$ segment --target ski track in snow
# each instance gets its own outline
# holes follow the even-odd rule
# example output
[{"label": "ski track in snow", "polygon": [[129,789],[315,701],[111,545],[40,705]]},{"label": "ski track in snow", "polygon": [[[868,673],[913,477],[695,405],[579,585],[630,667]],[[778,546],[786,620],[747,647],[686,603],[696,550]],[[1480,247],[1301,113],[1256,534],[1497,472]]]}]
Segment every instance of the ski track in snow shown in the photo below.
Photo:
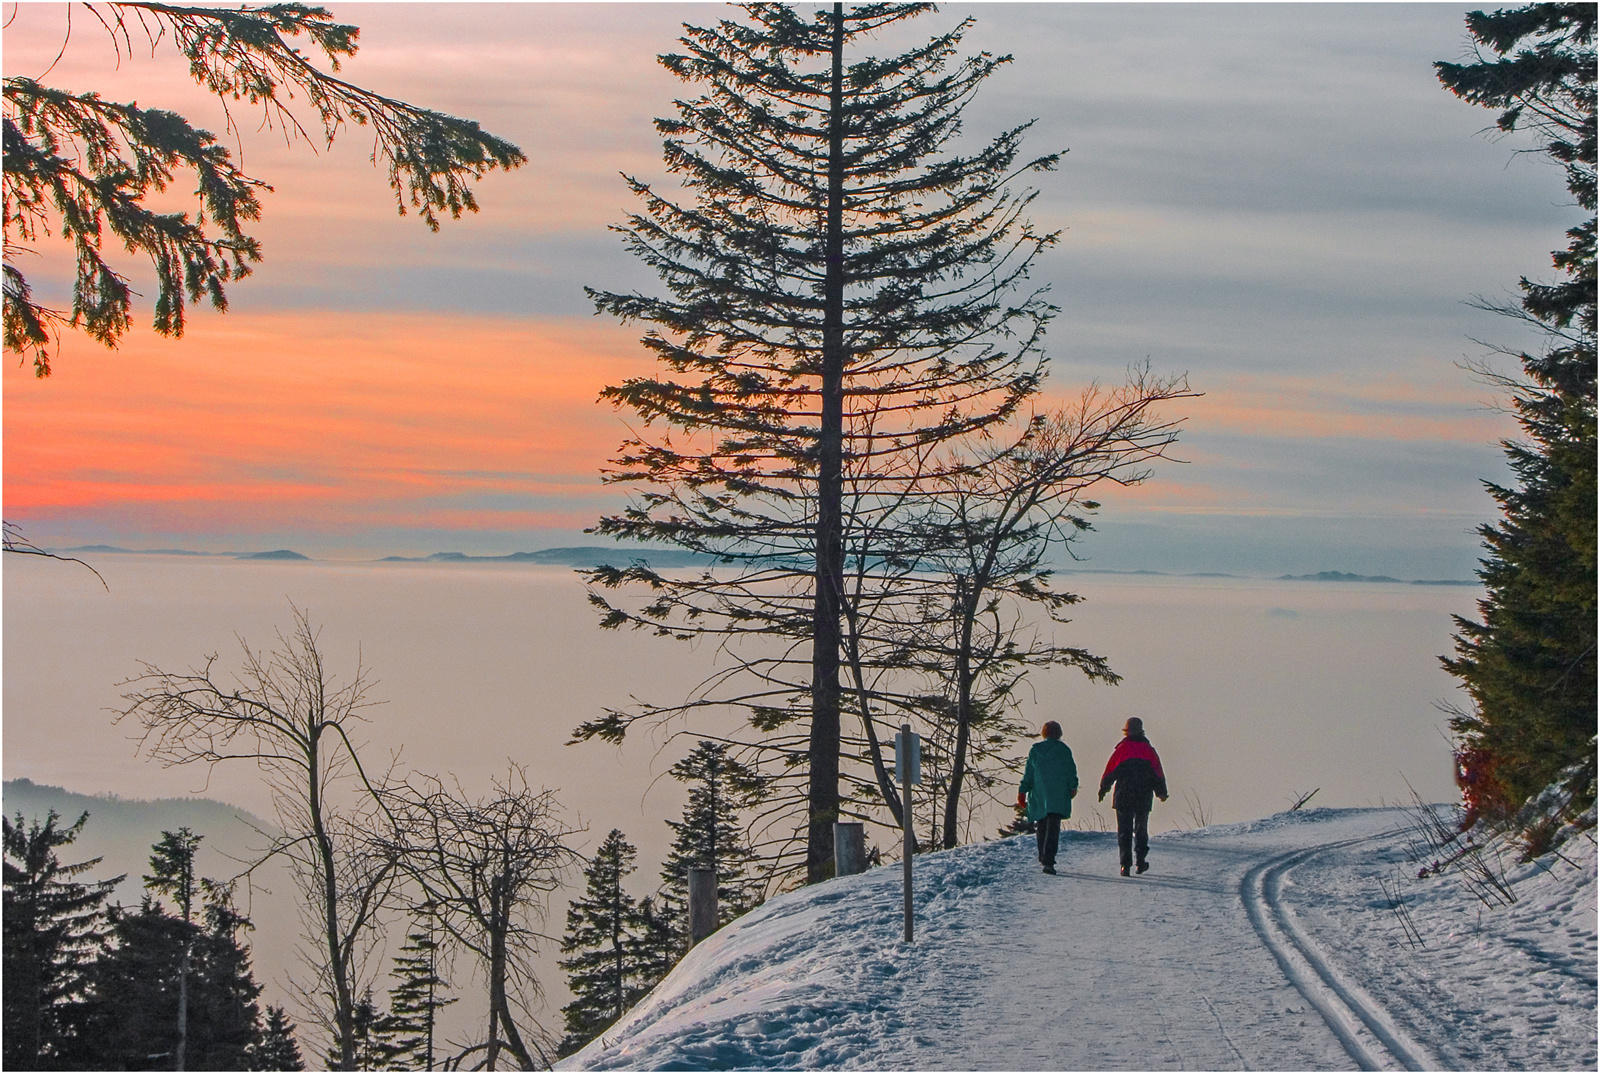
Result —
[{"label": "ski track in snow", "polygon": [[1361,988],[1331,966],[1324,951],[1307,937],[1281,896],[1284,877],[1291,869],[1322,853],[1368,842],[1378,837],[1372,836],[1327,844],[1273,858],[1250,869],[1240,883],[1240,895],[1258,935],[1276,957],[1286,976],[1319,1012],[1352,1059],[1363,1070],[1387,1070],[1399,1066],[1412,1071],[1439,1069],[1440,1063],[1396,1025],[1390,1015]]},{"label": "ski track in snow", "polygon": [[[1451,1069],[1595,1069],[1600,1055],[1596,1034],[1596,846],[1591,834],[1571,840],[1556,854],[1525,865],[1507,854],[1501,862],[1518,902],[1491,909],[1463,891],[1459,878],[1447,876],[1419,880],[1399,838],[1358,854],[1354,848],[1333,850],[1307,862],[1290,879],[1297,916],[1319,940],[1330,962],[1359,981],[1398,1025],[1429,1047],[1438,1066]],[[1418,939],[1407,939],[1392,903],[1379,888],[1382,879],[1401,893]]]},{"label": "ski track in snow", "polygon": [[[1152,838],[1151,873],[1133,879],[1117,876],[1115,838],[1109,833],[1064,832],[1057,877],[1040,873],[1031,838],[1006,839],[917,857],[915,943],[902,944],[899,864],[780,896],[696,946],[673,974],[598,1041],[558,1065],[559,1069],[886,1069],[947,1070],[1595,1068],[1596,961],[1593,839],[1569,841],[1565,854],[1511,870],[1519,902],[1478,920],[1478,904],[1453,877],[1419,881],[1404,852],[1403,810],[1316,810]],[[1382,885],[1410,874],[1402,897],[1422,946],[1411,941]]]}]

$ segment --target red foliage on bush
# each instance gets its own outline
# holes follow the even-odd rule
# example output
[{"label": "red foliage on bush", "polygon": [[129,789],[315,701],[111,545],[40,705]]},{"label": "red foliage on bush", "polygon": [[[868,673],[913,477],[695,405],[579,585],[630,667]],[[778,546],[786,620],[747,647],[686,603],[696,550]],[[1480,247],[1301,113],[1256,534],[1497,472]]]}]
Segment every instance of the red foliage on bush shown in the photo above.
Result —
[{"label": "red foliage on bush", "polygon": [[1503,817],[1509,812],[1509,803],[1503,786],[1495,774],[1496,757],[1485,747],[1462,744],[1455,752],[1455,781],[1461,792],[1465,812],[1461,824],[1462,831],[1471,828],[1482,816]]}]

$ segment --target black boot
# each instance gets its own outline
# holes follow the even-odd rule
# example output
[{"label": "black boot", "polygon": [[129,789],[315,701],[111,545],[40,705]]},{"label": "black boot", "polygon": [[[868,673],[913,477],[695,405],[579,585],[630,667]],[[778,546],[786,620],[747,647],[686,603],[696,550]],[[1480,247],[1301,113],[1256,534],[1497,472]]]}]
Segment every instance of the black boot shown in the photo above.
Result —
[{"label": "black boot", "polygon": [[1120,871],[1122,876],[1126,877],[1130,875],[1130,867],[1127,865],[1122,865]]},{"label": "black boot", "polygon": [[1136,872],[1143,875],[1149,868],[1148,862],[1140,861],[1136,867]]}]

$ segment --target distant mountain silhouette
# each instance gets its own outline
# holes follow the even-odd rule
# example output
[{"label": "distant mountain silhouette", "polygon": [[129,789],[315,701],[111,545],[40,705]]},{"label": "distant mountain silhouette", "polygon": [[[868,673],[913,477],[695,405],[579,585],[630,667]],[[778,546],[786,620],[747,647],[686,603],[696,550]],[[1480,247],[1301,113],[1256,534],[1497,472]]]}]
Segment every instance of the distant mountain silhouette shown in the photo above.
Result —
[{"label": "distant mountain silhouette", "polygon": [[55,552],[78,552],[124,554],[214,557],[228,557],[237,558],[245,554],[237,552],[212,552],[165,548],[161,549],[138,550],[106,545],[87,545],[74,547],[50,549]]},{"label": "distant mountain silhouette", "polygon": [[215,557],[257,560],[284,560],[307,561],[312,557],[287,549],[259,552],[212,552],[165,548],[141,550],[98,544],[72,547],[51,549],[52,552],[181,556],[194,557]]},{"label": "distant mountain silhouette", "polygon": [[[669,548],[593,546],[570,546],[498,555],[475,555],[451,550],[413,557],[394,555],[382,557],[378,562],[415,563],[522,563],[587,568],[605,565],[623,567],[640,560],[657,569],[715,566],[719,561],[716,556]],[[136,550],[107,545],[89,545],[51,550],[55,552],[224,557],[246,560],[288,561],[311,561],[311,557],[286,549],[261,552],[202,552],[178,549]],[[1385,575],[1361,575],[1332,569],[1310,574],[1277,576],[1276,580],[1345,583],[1380,583],[1431,586],[1479,586],[1478,580],[1446,579],[1407,580]],[[1079,566],[1075,563],[1056,566],[1058,575],[1107,575],[1235,579],[1249,576],[1220,572],[1179,572],[1144,569],[1105,569]],[[792,562],[803,570],[804,564],[797,560]]]},{"label": "distant mountain silhouette", "polygon": [[1346,582],[1372,582],[1397,583],[1403,580],[1388,576],[1365,576],[1337,571],[1323,571],[1315,574],[1301,575],[1280,575],[1278,580],[1292,580]]},{"label": "distant mountain silhouette", "polygon": [[512,562],[579,567],[591,567],[603,565],[624,566],[636,560],[644,560],[656,567],[680,567],[715,564],[716,557],[675,549],[637,548],[622,548],[598,546],[580,546],[555,548],[502,555],[470,555],[459,552],[442,552],[423,557],[387,556],[380,562]]},{"label": "distant mountain silhouette", "polygon": [[1471,586],[1481,584],[1477,581],[1465,580],[1404,580],[1384,575],[1376,576],[1365,576],[1337,571],[1323,571],[1315,574],[1279,576],[1278,580],[1315,581],[1328,582],[1387,583],[1438,586]]}]

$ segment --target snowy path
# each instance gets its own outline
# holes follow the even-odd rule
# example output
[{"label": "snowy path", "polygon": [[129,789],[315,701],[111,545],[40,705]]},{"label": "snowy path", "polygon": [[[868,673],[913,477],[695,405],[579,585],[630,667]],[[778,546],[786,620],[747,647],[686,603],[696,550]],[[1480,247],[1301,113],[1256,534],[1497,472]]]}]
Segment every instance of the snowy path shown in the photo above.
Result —
[{"label": "snowy path", "polygon": [[[958,968],[963,958],[944,959],[926,968],[929,990],[945,997],[926,1009],[961,1011],[935,1021],[926,1047],[906,1064],[916,1068],[949,1068],[939,1056],[954,1046],[976,1060],[972,1069],[1178,1069],[1393,1068],[1396,1064],[1336,1017],[1354,1007],[1313,973],[1285,973],[1304,957],[1280,924],[1287,912],[1273,885],[1261,883],[1315,854],[1289,831],[1275,837],[1218,839],[1169,836],[1152,841],[1151,872],[1131,880],[1118,876],[1114,836],[1074,833],[1053,878],[1039,872],[1028,839],[1010,845],[1016,890],[1003,881],[987,887],[997,912],[975,914],[990,927],[968,933],[972,961],[985,967],[976,980]],[[1355,838],[1394,829],[1393,817],[1362,815]],[[989,1010],[991,997],[1008,1009],[1004,1016]]]},{"label": "snowy path", "polygon": [[1119,877],[1113,835],[1065,832],[1057,877],[1041,874],[1030,837],[978,845],[917,858],[917,941],[900,943],[899,868],[886,868],[780,897],[698,946],[664,984],[601,1040],[561,1065],[576,1068],[727,1069],[1432,1069],[1442,1067],[1595,1066],[1593,852],[1580,883],[1564,881],[1548,900],[1524,899],[1471,945],[1459,936],[1467,912],[1458,887],[1413,881],[1412,908],[1423,945],[1408,942],[1382,884],[1406,870],[1397,810],[1320,810],[1152,839],[1150,874]]}]

